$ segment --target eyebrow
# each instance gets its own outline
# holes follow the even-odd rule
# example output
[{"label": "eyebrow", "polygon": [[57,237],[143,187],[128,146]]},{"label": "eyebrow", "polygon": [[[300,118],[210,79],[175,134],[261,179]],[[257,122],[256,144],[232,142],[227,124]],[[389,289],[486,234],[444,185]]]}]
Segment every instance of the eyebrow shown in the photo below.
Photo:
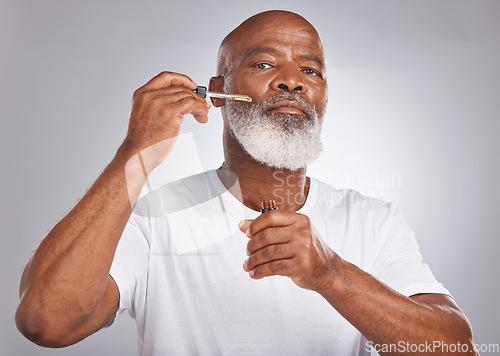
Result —
[{"label": "eyebrow", "polygon": [[272,52],[276,52],[277,51],[273,48],[269,47],[258,47],[247,53],[246,57],[249,57],[255,54],[260,53]]},{"label": "eyebrow", "polygon": [[317,56],[310,54],[304,54],[299,56],[301,57],[299,58],[307,59],[305,60],[310,60],[318,63],[321,67],[322,68],[326,67],[325,66],[324,62]]},{"label": "eyebrow", "polygon": [[[254,49],[247,53],[246,57],[249,57],[255,54],[262,53],[266,53],[268,52],[275,53],[277,52],[274,48],[270,47],[258,47]],[[325,65],[323,61],[317,56],[310,54],[303,54],[299,56],[300,58],[313,61],[317,63],[324,69]]]}]

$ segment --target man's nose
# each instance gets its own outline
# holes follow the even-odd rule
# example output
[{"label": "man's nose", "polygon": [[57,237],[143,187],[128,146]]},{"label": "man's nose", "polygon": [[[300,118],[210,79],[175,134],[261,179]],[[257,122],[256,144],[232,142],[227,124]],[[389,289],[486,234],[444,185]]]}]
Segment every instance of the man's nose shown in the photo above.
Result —
[{"label": "man's nose", "polygon": [[272,85],[273,89],[281,91],[283,90],[290,91],[300,92],[304,92],[306,89],[303,79],[303,73],[297,68],[283,68],[277,75],[273,81]]},{"label": "man's nose", "polygon": [[[289,86],[288,86],[285,84],[282,83],[278,85],[278,88],[284,90],[290,90]],[[299,85],[292,89],[297,91],[302,90],[302,86]]]}]

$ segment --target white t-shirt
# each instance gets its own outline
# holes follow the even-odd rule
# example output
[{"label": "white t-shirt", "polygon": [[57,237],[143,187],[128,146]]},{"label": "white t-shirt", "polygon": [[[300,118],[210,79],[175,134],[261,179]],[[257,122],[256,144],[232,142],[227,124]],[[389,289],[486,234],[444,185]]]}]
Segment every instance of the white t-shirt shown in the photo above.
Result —
[{"label": "white t-shirt", "polygon": [[[287,277],[275,276],[257,280],[251,279],[241,266],[247,257],[245,252],[248,239],[238,228],[238,223],[245,218],[256,218],[260,213],[247,208],[225,189],[214,170],[160,187],[139,200],[120,240],[110,273],[116,282],[120,292],[119,313],[127,310],[137,323],[140,355],[367,355],[365,338],[321,296],[316,292],[299,288]],[[297,212],[307,215],[325,242],[344,259],[354,264],[402,294],[408,296],[420,293],[450,294],[434,277],[427,265],[423,263],[412,231],[394,205],[365,197],[353,190],[339,190],[312,178],[306,204]]]}]

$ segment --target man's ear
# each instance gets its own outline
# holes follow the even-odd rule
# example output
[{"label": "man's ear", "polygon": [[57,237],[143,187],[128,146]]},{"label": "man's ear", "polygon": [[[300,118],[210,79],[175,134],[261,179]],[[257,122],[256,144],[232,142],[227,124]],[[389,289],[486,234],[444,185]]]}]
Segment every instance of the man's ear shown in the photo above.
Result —
[{"label": "man's ear", "polygon": [[[212,77],[209,82],[209,86],[208,90],[214,92],[218,92],[223,93],[224,85],[224,77],[222,76],[218,76],[216,77]],[[225,103],[225,99],[217,98],[210,98],[212,103],[215,107],[220,107],[224,105]]]}]

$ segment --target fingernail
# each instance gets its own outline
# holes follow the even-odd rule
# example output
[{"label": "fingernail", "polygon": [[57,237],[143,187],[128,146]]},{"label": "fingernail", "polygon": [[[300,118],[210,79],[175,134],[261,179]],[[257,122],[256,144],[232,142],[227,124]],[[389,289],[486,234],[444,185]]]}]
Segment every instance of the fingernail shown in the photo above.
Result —
[{"label": "fingernail", "polygon": [[249,272],[249,276],[252,277],[253,277],[255,273],[254,270],[252,270]]},{"label": "fingernail", "polygon": [[245,260],[243,264],[243,269],[246,271],[248,271],[248,260]]},{"label": "fingernail", "polygon": [[243,220],[239,222],[238,226],[241,230],[241,228],[245,221]]},{"label": "fingernail", "polygon": [[250,229],[249,227],[246,231],[247,238],[248,236],[250,238],[251,237],[250,233]]},{"label": "fingernail", "polygon": [[248,248],[246,248],[246,252],[247,256],[250,256],[250,252],[249,252]]}]

